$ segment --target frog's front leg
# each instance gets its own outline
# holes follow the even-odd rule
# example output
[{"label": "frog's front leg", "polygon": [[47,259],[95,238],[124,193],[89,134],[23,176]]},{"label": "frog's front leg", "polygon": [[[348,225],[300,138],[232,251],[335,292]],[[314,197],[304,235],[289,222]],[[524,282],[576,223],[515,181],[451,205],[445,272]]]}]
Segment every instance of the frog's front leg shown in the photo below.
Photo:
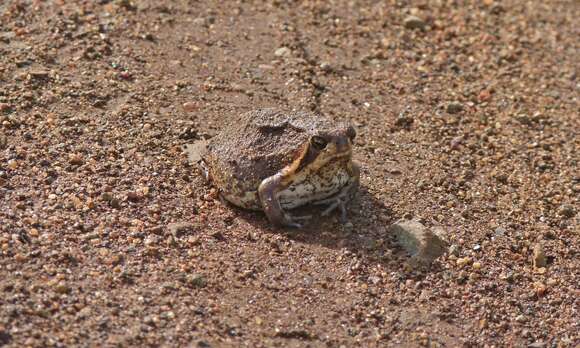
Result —
[{"label": "frog's front leg", "polygon": [[259,200],[260,200],[264,212],[272,224],[276,226],[284,226],[297,228],[301,228],[303,226],[294,220],[302,219],[305,220],[311,217],[306,216],[304,217],[293,217],[283,211],[278,195],[279,192],[286,188],[282,183],[282,175],[279,173],[267,178],[262,181],[258,189]]},{"label": "frog's front leg", "polygon": [[315,203],[318,205],[329,205],[322,213],[323,216],[326,216],[338,208],[341,214],[340,217],[341,222],[345,223],[347,220],[347,212],[346,205],[355,197],[360,185],[360,166],[357,162],[353,161],[349,170],[349,174],[352,179],[339,193],[333,196]]}]

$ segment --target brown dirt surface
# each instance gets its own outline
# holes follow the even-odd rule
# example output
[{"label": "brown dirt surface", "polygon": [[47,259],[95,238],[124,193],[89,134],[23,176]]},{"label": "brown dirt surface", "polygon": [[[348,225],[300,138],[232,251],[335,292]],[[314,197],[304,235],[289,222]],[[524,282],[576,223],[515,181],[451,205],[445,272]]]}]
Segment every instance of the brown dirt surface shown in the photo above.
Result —
[{"label": "brown dirt surface", "polygon": [[[0,5],[0,347],[117,346],[262,347],[458,347],[575,347],[579,342],[580,278],[579,265],[579,131],[580,4],[576,1],[283,1],[261,1],[1,0]],[[223,204],[187,159],[181,146],[213,136],[237,114],[263,106],[310,109],[337,120],[352,120],[358,131],[354,156],[362,163],[362,189],[350,212],[350,224],[340,225],[335,215],[298,230],[273,230],[262,214],[243,211]],[[414,268],[387,228],[402,217],[417,219],[444,234],[450,249],[428,268]]]}]

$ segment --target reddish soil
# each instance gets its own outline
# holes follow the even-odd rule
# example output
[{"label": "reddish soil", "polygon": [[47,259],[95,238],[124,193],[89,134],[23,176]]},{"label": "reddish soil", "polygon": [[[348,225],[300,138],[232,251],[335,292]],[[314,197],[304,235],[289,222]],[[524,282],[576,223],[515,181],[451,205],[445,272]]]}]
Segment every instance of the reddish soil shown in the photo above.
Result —
[{"label": "reddish soil", "polygon": [[[165,1],[34,1],[0,0],[0,347],[88,346],[297,347],[440,347],[573,347],[579,344],[580,277],[579,244],[579,99],[580,5],[575,1],[456,1]],[[212,136],[240,113],[263,106],[309,109],[339,120],[351,120],[358,130],[354,157],[362,163],[362,189],[350,212],[350,224],[340,225],[336,216],[321,219],[301,230],[274,230],[262,214],[247,212],[223,204],[182,152],[183,145]],[[412,217],[444,232],[451,248],[428,269],[414,269],[386,228],[401,217]],[[546,264],[532,265],[533,249],[542,246]]]}]

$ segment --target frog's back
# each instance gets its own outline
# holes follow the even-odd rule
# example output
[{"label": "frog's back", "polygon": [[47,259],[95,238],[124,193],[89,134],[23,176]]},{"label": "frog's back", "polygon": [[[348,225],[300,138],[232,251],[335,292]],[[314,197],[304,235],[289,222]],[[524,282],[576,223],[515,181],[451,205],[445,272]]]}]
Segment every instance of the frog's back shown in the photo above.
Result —
[{"label": "frog's back", "polygon": [[257,189],[262,180],[275,174],[285,166],[293,161],[310,133],[306,117],[314,119],[316,116],[305,113],[288,113],[275,109],[259,109],[241,115],[233,121],[216,136],[210,140],[206,151],[203,156],[209,167],[210,175],[215,184],[227,191]]}]

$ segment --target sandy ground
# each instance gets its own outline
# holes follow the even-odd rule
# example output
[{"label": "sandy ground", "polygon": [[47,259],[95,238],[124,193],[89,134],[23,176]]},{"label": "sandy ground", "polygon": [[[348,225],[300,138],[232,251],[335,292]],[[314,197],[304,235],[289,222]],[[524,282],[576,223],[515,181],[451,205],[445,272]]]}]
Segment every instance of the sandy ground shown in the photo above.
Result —
[{"label": "sandy ground", "polygon": [[[573,347],[579,345],[579,191],[579,8],[578,1],[425,1],[164,1],[25,1],[0,0],[0,347],[118,346],[261,347]],[[183,145],[212,137],[238,114],[262,106],[312,110],[338,120],[350,120],[358,130],[354,157],[362,163],[362,189],[350,212],[350,224],[341,225],[335,216],[321,219],[301,230],[274,230],[262,214],[247,212],[223,204],[182,152]],[[427,227],[442,231],[451,248],[427,270],[408,267],[408,257],[386,228],[402,217],[419,219]],[[543,262],[533,265],[534,249]]]}]

